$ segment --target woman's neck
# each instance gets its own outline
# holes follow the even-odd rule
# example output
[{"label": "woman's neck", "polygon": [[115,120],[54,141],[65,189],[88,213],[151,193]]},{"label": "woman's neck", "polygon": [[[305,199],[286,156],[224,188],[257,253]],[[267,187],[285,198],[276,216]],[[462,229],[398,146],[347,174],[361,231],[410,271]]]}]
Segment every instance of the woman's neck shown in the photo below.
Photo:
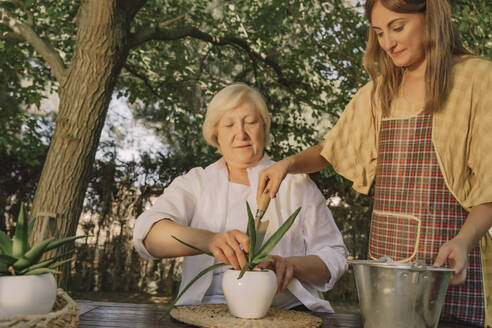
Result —
[{"label": "woman's neck", "polygon": [[227,164],[228,171],[229,175],[229,181],[240,184],[247,185],[249,186],[250,184],[248,176],[248,173],[246,168],[240,168],[232,166],[231,166]]},{"label": "woman's neck", "polygon": [[407,102],[414,104],[423,104],[425,101],[425,79],[426,65],[426,61],[424,60],[417,67],[407,68],[404,73],[403,80],[403,95]]}]

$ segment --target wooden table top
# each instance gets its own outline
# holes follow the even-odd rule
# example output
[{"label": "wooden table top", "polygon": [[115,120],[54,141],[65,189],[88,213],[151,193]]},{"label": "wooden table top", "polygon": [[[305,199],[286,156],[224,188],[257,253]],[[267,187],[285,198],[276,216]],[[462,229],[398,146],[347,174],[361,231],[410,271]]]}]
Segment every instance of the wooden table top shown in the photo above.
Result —
[{"label": "wooden table top", "polygon": [[[105,302],[82,300],[76,300],[80,310],[80,319],[79,328],[98,327],[141,328],[167,327],[172,328],[189,328],[194,326],[181,323],[169,317],[162,320],[158,319],[167,308],[165,304],[141,304],[125,303]],[[360,315],[355,313],[338,313],[334,314],[320,313],[311,313],[323,319],[323,328],[333,327],[334,328],[362,328],[362,321]],[[463,328],[468,326],[445,323],[440,323],[438,328]]]}]

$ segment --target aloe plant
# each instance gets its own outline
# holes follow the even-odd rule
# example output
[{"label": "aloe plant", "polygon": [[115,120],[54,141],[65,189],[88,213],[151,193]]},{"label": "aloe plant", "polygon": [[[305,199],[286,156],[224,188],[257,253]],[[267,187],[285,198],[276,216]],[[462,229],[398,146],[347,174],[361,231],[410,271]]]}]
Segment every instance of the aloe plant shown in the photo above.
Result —
[{"label": "aloe plant", "polygon": [[[255,221],[248,202],[246,203],[248,218],[248,233],[250,240],[250,244],[248,256],[248,262],[243,267],[237,279],[241,279],[247,270],[252,270],[260,263],[268,261],[274,261],[268,255],[278,243],[289,229],[293,223],[298,214],[302,207],[300,207],[279,227],[265,243],[256,249],[255,250],[256,237]],[[176,297],[171,303],[167,311],[163,314],[162,318],[168,315],[176,303],[187,290],[200,278],[207,273],[216,269],[222,266],[229,265],[225,263],[218,263],[204,269],[195,276],[188,284]],[[202,253],[214,257],[211,253],[188,243],[172,235],[171,236],[179,242]]]},{"label": "aloe plant", "polygon": [[55,269],[72,259],[66,257],[72,255],[75,250],[75,248],[61,254],[42,261],[40,261],[44,253],[54,249],[79,238],[83,238],[88,236],[75,236],[58,239],[50,238],[46,239],[31,247],[28,240],[33,228],[35,220],[33,218],[29,223],[24,204],[21,205],[14,235],[11,239],[5,232],[0,230],[0,276],[17,275],[34,275],[47,273],[51,272],[57,274],[62,273]]}]

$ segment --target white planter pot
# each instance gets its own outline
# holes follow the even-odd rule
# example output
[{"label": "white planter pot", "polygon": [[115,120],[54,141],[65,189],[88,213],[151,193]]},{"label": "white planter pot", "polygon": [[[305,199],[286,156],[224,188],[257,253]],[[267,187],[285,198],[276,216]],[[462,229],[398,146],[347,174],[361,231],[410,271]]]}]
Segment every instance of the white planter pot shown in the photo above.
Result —
[{"label": "white planter pot", "polygon": [[0,316],[26,315],[29,314],[45,314],[51,311],[56,299],[57,285],[54,276],[50,273],[39,275],[15,276],[6,276],[0,277]]},{"label": "white planter pot", "polygon": [[241,279],[237,279],[239,275],[240,271],[231,269],[224,272],[222,280],[222,286],[228,307],[232,315],[242,318],[261,318],[265,316],[272,303],[277,287],[277,281],[275,273],[270,270],[262,270],[246,271],[244,275]]}]

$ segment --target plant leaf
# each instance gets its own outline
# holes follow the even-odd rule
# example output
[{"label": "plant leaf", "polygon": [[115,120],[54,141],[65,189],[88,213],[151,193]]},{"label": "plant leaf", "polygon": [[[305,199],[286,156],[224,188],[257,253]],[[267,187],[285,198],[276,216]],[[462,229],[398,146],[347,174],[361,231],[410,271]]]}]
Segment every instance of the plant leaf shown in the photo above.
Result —
[{"label": "plant leaf", "polygon": [[12,242],[12,256],[19,258],[26,253],[29,249],[28,236],[27,231],[28,227],[27,222],[27,217],[25,207],[23,203],[21,203],[20,209],[16,225],[15,233]]},{"label": "plant leaf", "polygon": [[[251,267],[251,263],[247,262],[249,263],[245,264],[241,270],[239,275],[237,279],[241,279],[245,273],[247,269]],[[253,267],[254,269],[254,266]]]},{"label": "plant leaf", "polygon": [[30,236],[34,226],[35,220],[35,218],[33,218],[29,221],[28,228],[28,237]]},{"label": "plant leaf", "polygon": [[46,273],[61,274],[61,272],[50,268],[37,268],[39,269],[35,269],[27,272],[23,275],[37,275]]},{"label": "plant leaf", "polygon": [[203,250],[197,247],[187,243],[181,240],[173,235],[170,236],[173,238],[184,245],[189,247],[200,252],[208,255],[213,257],[213,254],[208,251]]},{"label": "plant leaf", "polygon": [[248,202],[246,200],[248,219],[248,233],[250,240],[250,244],[248,256],[248,262],[251,262],[255,254],[256,236],[256,232],[254,218],[250,207]]},{"label": "plant leaf", "polygon": [[63,239],[54,240],[49,243],[44,251],[46,252],[52,249],[59,247],[64,244],[68,243],[68,242],[76,240],[76,239],[85,238],[89,237],[89,235],[84,235],[80,236],[74,236],[62,238]]},{"label": "plant leaf", "polygon": [[60,261],[58,261],[50,265],[49,268],[53,269],[54,268],[58,267],[64,264],[72,261],[73,259],[74,258],[70,258]]},{"label": "plant leaf", "polygon": [[48,244],[53,241],[54,238],[49,238],[39,243],[32,248],[15,262],[13,265],[14,269],[19,270],[20,270],[36,262],[41,257],[45,250]]},{"label": "plant leaf", "polygon": [[299,207],[275,232],[261,248],[258,252],[253,259],[253,262],[260,258],[266,257],[277,244],[288,230],[290,228],[302,207]]},{"label": "plant leaf", "polygon": [[8,265],[12,265],[17,259],[11,256],[3,254],[0,254],[0,263],[3,263]]},{"label": "plant leaf", "polygon": [[[73,249],[53,257],[43,261],[36,264],[34,264],[26,268],[19,272],[20,275],[24,274],[29,271],[32,270],[39,268],[46,267],[53,267],[55,262],[75,252],[75,249]],[[71,257],[70,260],[72,259]]]},{"label": "plant leaf", "polygon": [[274,262],[274,259],[270,257],[266,256],[267,257],[257,258],[251,263],[256,266],[257,265],[262,262]]},{"label": "plant leaf", "polygon": [[219,267],[226,265],[230,265],[229,264],[223,263],[218,263],[213,265],[206,268],[196,275],[188,284],[177,296],[171,303],[168,309],[160,318],[161,319],[162,319],[168,315],[176,303],[181,297],[191,286],[191,285],[204,275],[209,272],[214,270]]},{"label": "plant leaf", "polygon": [[0,253],[2,253],[8,255],[12,255],[12,241],[9,237],[5,232],[0,230]]},{"label": "plant leaf", "polygon": [[9,273],[8,269],[10,266],[1,262],[0,263],[0,276],[7,275],[9,275]]},{"label": "plant leaf", "polygon": [[8,255],[2,254],[0,254],[0,276],[5,275],[9,275],[9,271],[8,270],[9,268],[17,259]]}]

